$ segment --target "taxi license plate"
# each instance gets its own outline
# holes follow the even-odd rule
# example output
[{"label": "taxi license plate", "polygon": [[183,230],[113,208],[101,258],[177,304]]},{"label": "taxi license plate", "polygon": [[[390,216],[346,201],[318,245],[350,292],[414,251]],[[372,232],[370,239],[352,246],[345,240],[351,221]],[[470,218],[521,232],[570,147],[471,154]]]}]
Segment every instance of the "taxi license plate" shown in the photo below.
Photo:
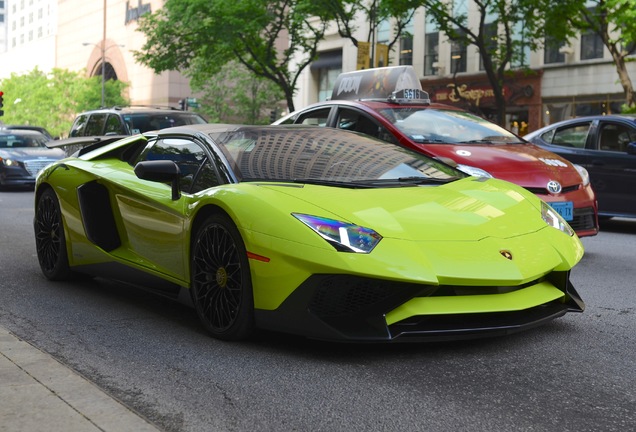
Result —
[{"label": "taxi license plate", "polygon": [[573,220],[573,202],[559,202],[557,203],[550,203],[551,207],[564,218],[568,222]]}]

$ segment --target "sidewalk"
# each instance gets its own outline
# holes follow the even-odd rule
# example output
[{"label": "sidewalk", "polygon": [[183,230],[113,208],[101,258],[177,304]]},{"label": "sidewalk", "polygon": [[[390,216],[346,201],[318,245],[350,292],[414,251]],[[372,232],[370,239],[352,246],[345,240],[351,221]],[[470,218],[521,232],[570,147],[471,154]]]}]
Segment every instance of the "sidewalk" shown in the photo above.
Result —
[{"label": "sidewalk", "polygon": [[43,352],[16,337],[0,326],[0,432],[92,432],[108,431],[119,432],[158,432],[157,428],[102,391],[96,386]]}]

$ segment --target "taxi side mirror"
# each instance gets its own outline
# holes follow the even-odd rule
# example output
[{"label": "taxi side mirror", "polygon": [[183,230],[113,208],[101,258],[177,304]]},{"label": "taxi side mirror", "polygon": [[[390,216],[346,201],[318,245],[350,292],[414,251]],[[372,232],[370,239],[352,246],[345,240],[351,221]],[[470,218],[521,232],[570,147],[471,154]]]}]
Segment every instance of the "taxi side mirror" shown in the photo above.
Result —
[{"label": "taxi side mirror", "polygon": [[626,148],[626,153],[632,155],[636,155],[636,142],[632,142],[628,144]]}]

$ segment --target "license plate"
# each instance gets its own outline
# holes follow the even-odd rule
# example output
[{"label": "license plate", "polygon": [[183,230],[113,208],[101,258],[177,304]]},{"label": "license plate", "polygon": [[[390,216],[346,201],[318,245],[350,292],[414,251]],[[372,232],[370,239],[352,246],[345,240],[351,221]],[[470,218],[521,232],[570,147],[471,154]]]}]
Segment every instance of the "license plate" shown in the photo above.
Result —
[{"label": "license plate", "polygon": [[559,202],[557,203],[550,203],[551,207],[558,213],[567,221],[573,221],[573,202]]}]

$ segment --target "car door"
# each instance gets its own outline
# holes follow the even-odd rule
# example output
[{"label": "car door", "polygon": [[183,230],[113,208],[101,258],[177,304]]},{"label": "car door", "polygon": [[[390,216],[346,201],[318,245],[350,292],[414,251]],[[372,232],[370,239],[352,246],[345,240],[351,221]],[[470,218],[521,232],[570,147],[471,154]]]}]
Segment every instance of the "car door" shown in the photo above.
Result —
[{"label": "car door", "polygon": [[[116,194],[117,203],[121,216],[129,249],[139,262],[155,270],[182,280],[188,280],[188,242],[186,206],[187,196],[177,200],[172,199],[171,186],[165,183],[142,180],[135,177],[130,179],[129,192]],[[183,137],[175,138],[166,137],[151,141],[136,161],[153,160],[172,160],[179,166],[181,174],[180,181],[180,192],[184,195],[190,195],[218,184],[218,174],[210,162],[209,154],[200,143]],[[120,181],[121,185],[126,186],[126,181]]]},{"label": "car door", "polygon": [[588,144],[589,153],[586,157],[586,162],[585,166],[590,174],[592,184],[597,196],[599,204],[599,215],[636,215],[636,174],[636,155],[627,153],[628,144],[636,142],[636,128],[632,125],[618,121],[600,119],[594,129]]}]

